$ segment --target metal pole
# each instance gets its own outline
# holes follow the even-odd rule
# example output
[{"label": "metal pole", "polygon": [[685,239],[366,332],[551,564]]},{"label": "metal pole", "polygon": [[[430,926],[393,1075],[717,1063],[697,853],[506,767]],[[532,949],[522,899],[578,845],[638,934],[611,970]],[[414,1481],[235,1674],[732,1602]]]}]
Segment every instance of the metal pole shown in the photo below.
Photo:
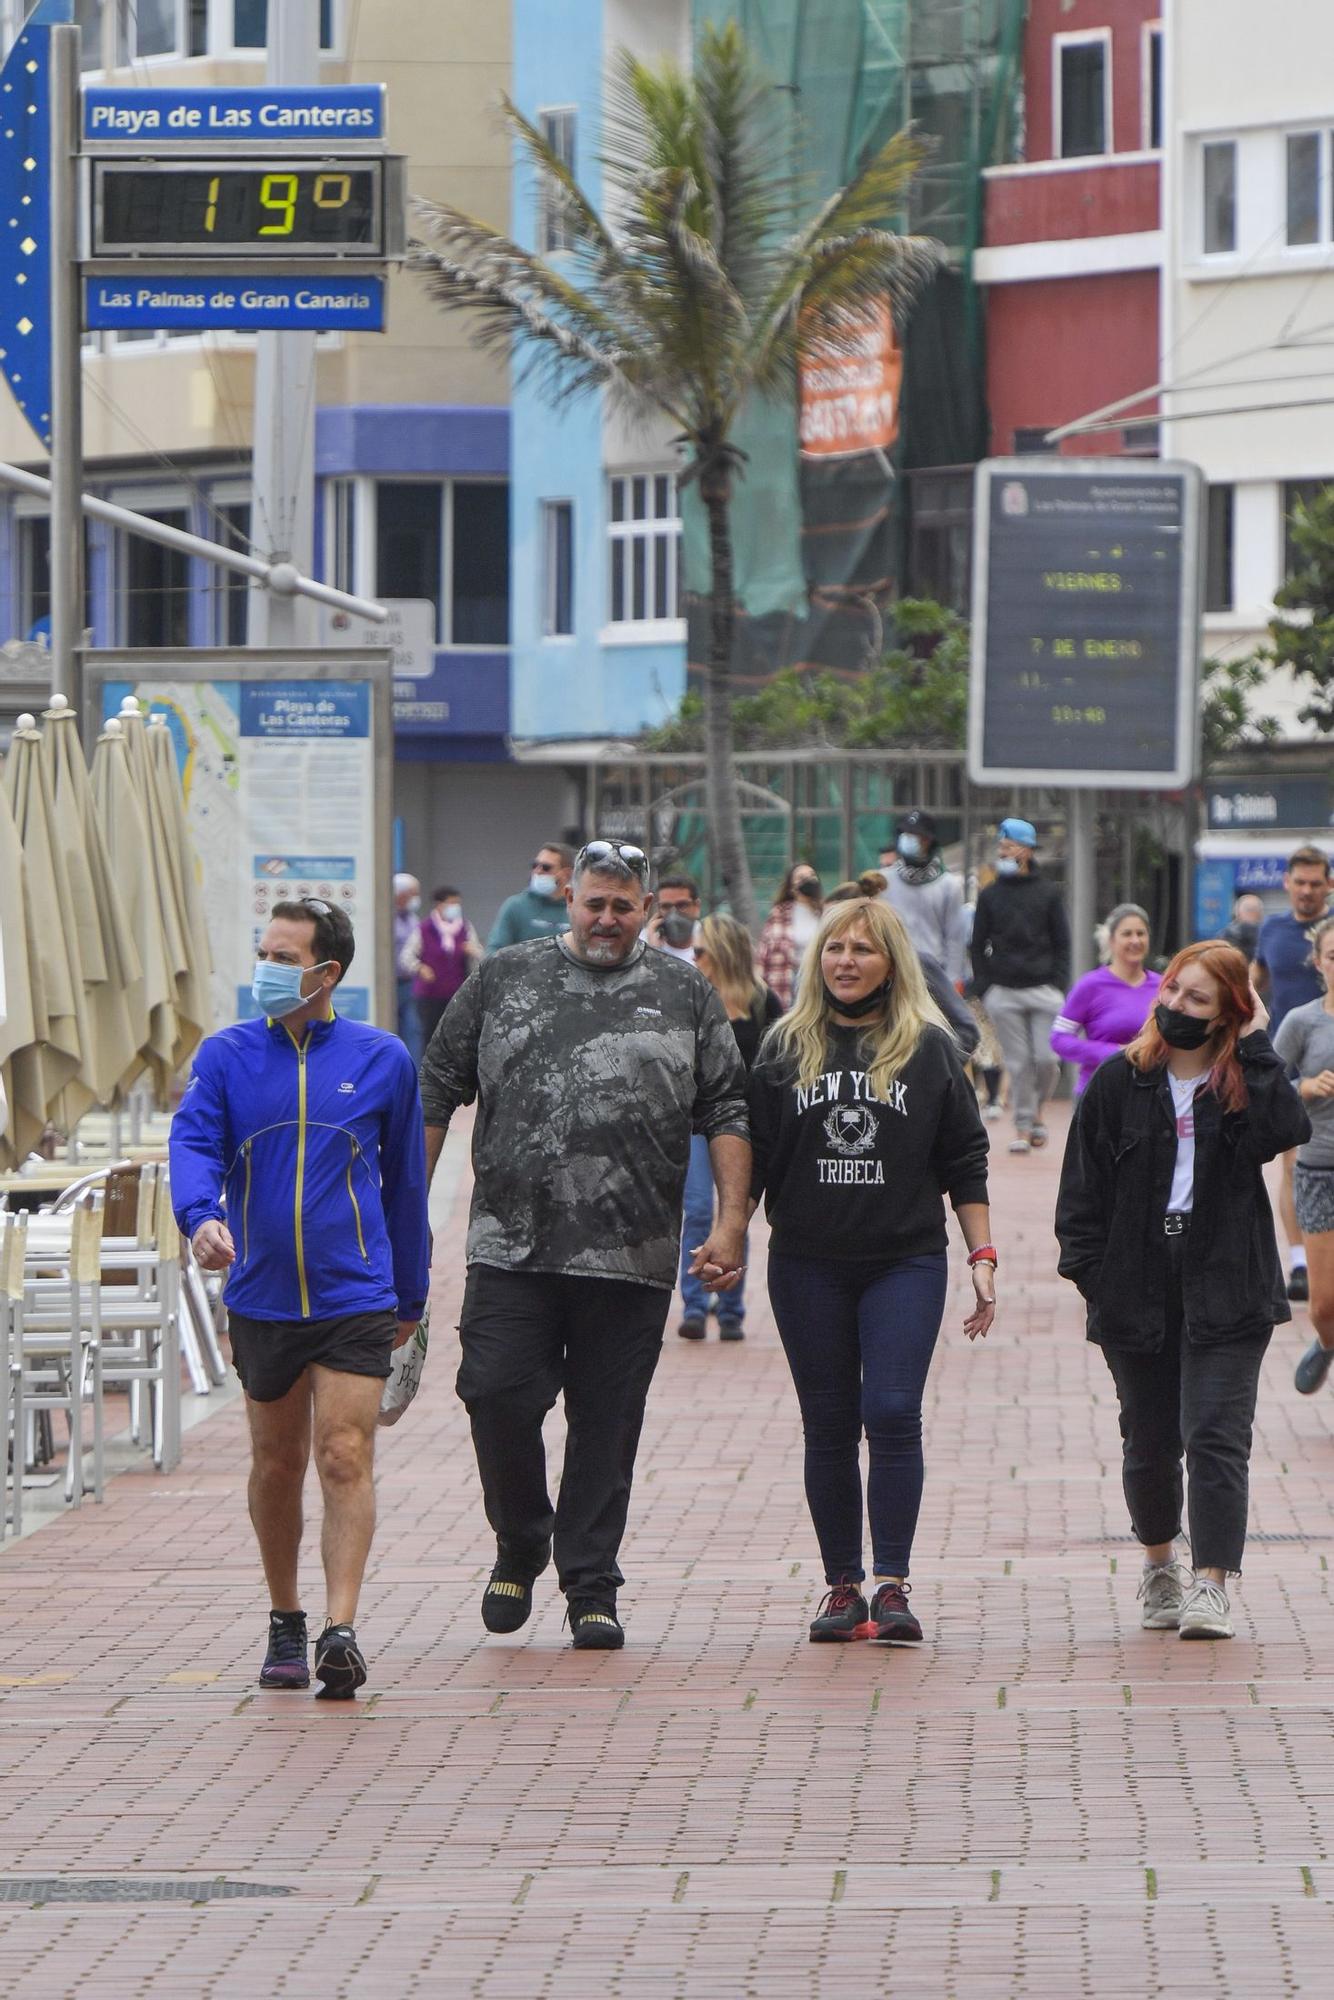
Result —
[{"label": "metal pole", "polygon": [[83,460],[81,418],[81,305],[77,256],[79,64],[80,30],[64,23],[50,28],[50,68],[52,356],[50,565],[52,692],[66,695],[77,718],[81,712],[79,656],[83,638],[84,579],[82,517]]},{"label": "metal pole", "polygon": [[[307,573],[313,568],[314,517],[315,335],[303,332],[259,332],[256,349],[251,539],[276,564],[290,564]],[[266,81],[272,87],[316,86],[319,79],[319,0],[269,0]],[[249,635],[252,647],[280,647],[314,643],[312,615],[293,597],[255,590],[251,592]]]},{"label": "metal pole", "polygon": [[[80,496],[83,514],[219,567],[250,576],[266,588],[289,592],[378,623],[385,623],[389,614],[385,606],[315,581],[292,571],[285,574],[261,559],[195,535],[88,494]],[[0,461],[0,483],[48,500],[52,492],[51,480]]]},{"label": "metal pole", "polygon": [[1085,789],[1072,789],[1068,795],[1068,857],[1073,977],[1078,977],[1093,968],[1095,957],[1093,935],[1096,922],[1096,793]]}]

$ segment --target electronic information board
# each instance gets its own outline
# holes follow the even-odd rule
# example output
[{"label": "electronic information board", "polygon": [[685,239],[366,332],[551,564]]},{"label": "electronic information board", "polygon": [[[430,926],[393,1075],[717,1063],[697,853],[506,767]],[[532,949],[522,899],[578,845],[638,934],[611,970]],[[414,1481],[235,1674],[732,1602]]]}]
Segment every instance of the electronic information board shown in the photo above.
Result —
[{"label": "electronic information board", "polygon": [[983,461],[977,468],[968,762],[973,782],[1176,789],[1192,781],[1198,770],[1201,492],[1199,468],[1179,462],[1021,458]]}]

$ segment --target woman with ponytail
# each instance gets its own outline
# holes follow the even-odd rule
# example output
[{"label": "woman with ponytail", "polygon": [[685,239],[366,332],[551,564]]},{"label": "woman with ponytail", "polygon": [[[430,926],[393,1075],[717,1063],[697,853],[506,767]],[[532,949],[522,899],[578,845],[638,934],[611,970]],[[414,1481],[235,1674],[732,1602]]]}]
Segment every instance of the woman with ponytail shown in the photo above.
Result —
[{"label": "woman with ponytail", "polygon": [[[1262,1167],[1309,1135],[1309,1120],[1265,1032],[1268,1018],[1241,952],[1219,941],[1181,950],[1165,970],[1153,1014],[1123,1055],[1098,1067],[1078,1101],[1064,1158],[1056,1215],[1061,1274],[1074,1282],[1086,1301],[1088,1338],[1101,1346],[1119,1398],[1125,1498],[1146,1560],[1139,1591],[1145,1628],[1176,1630],[1181,1638],[1229,1638],[1233,1633],[1226,1581],[1240,1574],[1248,1514],[1248,1465],[1259,1370],[1275,1324],[1290,1319]],[[1184,1454],[1192,1566],[1178,1561],[1175,1546],[1182,1524]]]},{"label": "woman with ponytail", "polygon": [[[962,1329],[970,1340],[988,1332],[994,1315],[997,1254],[990,1241],[984,1126],[945,1019],[929,996],[922,968],[900,918],[886,903],[870,899],[840,903],[828,912],[803,961],[796,1006],[767,1032],[751,1081],[752,1200],[764,1197],[770,1224],[769,1293],[800,1405],[804,1432],[806,1491],[829,1589],[809,1632],[812,1641],[920,1642],[923,1628],[908,1604],[910,1551],[923,1488],[922,1399],[948,1287],[944,1196],[949,1195],[969,1251],[974,1303]],[[869,1607],[863,1588],[864,1513],[859,1448],[865,1430],[870,1472],[866,1493],[875,1587]]]}]

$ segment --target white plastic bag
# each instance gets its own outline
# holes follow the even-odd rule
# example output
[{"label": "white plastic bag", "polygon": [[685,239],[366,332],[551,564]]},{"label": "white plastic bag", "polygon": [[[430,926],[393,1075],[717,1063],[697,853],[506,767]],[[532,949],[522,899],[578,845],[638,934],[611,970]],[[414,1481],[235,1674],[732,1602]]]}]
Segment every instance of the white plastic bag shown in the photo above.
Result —
[{"label": "white plastic bag", "polygon": [[412,1337],[393,1352],[391,1372],[385,1384],[378,1419],[380,1425],[389,1426],[397,1423],[416,1396],[421,1382],[429,1341],[429,1308],[423,1315]]}]

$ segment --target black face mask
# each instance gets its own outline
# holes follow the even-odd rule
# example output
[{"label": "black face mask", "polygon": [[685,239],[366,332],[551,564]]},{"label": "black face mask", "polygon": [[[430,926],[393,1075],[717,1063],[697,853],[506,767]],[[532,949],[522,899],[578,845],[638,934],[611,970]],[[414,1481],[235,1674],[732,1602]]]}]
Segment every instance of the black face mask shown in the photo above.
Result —
[{"label": "black face mask", "polygon": [[1214,1032],[1215,1022],[1189,1015],[1160,1003],[1155,1008],[1155,1023],[1164,1041],[1173,1049],[1191,1051],[1202,1048]]},{"label": "black face mask", "polygon": [[796,894],[814,901],[820,901],[822,894],[821,884],[818,878],[806,878],[794,885]]},{"label": "black face mask", "polygon": [[879,1011],[886,999],[893,984],[893,974],[879,987],[858,999],[852,1001],[839,997],[824,984],[825,1000],[830,1009],[844,1016],[859,1019]]}]

